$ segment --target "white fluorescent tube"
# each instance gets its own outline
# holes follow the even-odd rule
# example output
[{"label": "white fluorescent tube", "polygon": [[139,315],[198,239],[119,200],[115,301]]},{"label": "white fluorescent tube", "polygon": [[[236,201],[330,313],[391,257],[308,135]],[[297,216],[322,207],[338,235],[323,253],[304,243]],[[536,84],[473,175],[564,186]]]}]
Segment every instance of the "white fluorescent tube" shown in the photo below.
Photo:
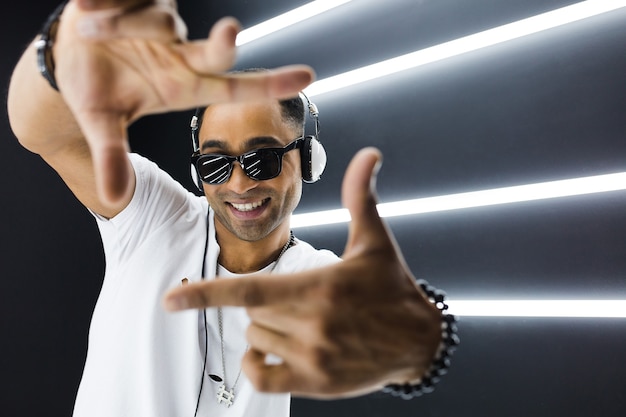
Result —
[{"label": "white fluorescent tube", "polygon": [[[626,190],[626,172],[619,173],[563,180],[509,187],[416,199],[386,203],[379,203],[377,207],[380,217],[391,217],[486,206],[554,198],[613,191]],[[347,208],[325,211],[297,214],[291,216],[291,227],[295,228],[349,222],[350,218]]]},{"label": "white fluorescent tube", "polygon": [[626,318],[626,300],[454,300],[450,299],[447,303],[451,314],[462,316],[501,317],[562,317],[595,318]]},{"label": "white fluorescent tube", "polygon": [[476,50],[560,26],[621,8],[626,6],[626,0],[587,0],[579,3],[474,34],[373,64],[350,71],[315,82],[304,90],[307,96],[311,97],[409,69],[417,67]]},{"label": "white fluorescent tube", "polygon": [[305,20],[346,3],[352,0],[316,0],[256,25],[242,31],[237,36],[236,45],[240,46]]}]

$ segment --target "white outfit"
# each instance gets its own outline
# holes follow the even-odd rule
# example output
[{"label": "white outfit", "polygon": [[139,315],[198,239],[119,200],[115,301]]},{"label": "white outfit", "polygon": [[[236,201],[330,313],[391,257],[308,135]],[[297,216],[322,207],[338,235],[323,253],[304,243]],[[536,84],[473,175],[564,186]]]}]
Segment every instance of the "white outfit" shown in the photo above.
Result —
[{"label": "white outfit", "polygon": [[[193,417],[200,390],[200,381],[204,379],[198,416],[267,417],[289,416],[289,394],[262,394],[255,391],[242,372],[236,387],[234,404],[229,408],[217,402],[216,395],[219,384],[208,378],[208,374],[223,375],[216,309],[207,309],[208,339],[208,356],[206,373],[202,375],[204,359],[204,325],[201,314],[194,310],[176,313],[166,312],[162,306],[162,298],[166,291],[180,285],[183,277],[194,283],[201,279],[206,234],[208,205],[206,198],[193,195],[150,161],[135,154],[129,154],[137,177],[135,193],[129,205],[114,218],[107,220],[95,215],[102,238],[106,260],[106,271],[101,291],[91,321],[87,358],[74,409],[74,417]],[[244,331],[250,321],[242,308],[224,308],[224,332],[227,387],[232,387],[240,368],[240,361],[246,347]],[[273,272],[287,273],[310,269],[336,262],[340,259],[330,251],[316,250],[306,243],[298,240],[281,258]],[[214,279],[219,248],[215,240],[212,211],[209,216],[209,241],[206,256],[206,279]]]}]

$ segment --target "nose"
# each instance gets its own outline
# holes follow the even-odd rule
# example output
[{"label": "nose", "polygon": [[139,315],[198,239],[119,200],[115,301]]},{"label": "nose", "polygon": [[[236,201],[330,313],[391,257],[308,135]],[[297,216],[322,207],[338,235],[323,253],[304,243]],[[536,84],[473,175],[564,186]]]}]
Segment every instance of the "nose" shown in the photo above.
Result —
[{"label": "nose", "polygon": [[258,182],[248,177],[243,170],[239,161],[235,161],[233,164],[231,175],[229,179],[225,184],[229,189],[238,194],[242,194],[256,187]]}]

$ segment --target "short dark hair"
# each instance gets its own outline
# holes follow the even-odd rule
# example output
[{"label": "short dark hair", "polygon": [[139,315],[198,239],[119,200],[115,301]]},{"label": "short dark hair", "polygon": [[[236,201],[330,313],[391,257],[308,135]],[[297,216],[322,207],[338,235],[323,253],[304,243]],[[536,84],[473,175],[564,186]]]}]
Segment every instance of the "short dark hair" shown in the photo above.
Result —
[{"label": "short dark hair", "polygon": [[[278,100],[281,107],[281,114],[285,122],[292,125],[293,129],[300,132],[304,136],[305,120],[305,109],[303,101],[300,95],[292,98],[282,100]],[[233,71],[228,74],[231,74],[258,72],[266,72],[270,70],[264,68],[248,68],[246,69]],[[203,116],[205,111],[210,105],[203,108],[198,108],[196,111],[198,131],[199,132],[202,124]]]},{"label": "short dark hair", "polygon": [[281,100],[280,99],[279,103],[281,107],[281,112],[284,120],[293,125],[295,130],[300,131],[304,134],[305,120],[305,114],[304,105],[302,100],[300,96],[289,99]]}]

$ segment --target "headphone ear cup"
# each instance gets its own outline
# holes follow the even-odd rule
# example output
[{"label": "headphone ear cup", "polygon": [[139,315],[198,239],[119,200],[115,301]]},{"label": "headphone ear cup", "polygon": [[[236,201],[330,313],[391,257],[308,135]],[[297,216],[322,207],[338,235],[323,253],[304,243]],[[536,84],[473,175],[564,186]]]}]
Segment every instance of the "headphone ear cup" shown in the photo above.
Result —
[{"label": "headphone ear cup", "polygon": [[306,136],[305,139],[304,144],[301,150],[301,165],[303,181],[307,183],[313,183],[319,180],[325,168],[327,161],[327,156],[323,145],[319,142],[315,136]]},{"label": "headphone ear cup", "polygon": [[204,194],[204,189],[196,168],[193,164],[190,164],[190,169],[191,177],[195,185],[199,191],[203,194]]}]

